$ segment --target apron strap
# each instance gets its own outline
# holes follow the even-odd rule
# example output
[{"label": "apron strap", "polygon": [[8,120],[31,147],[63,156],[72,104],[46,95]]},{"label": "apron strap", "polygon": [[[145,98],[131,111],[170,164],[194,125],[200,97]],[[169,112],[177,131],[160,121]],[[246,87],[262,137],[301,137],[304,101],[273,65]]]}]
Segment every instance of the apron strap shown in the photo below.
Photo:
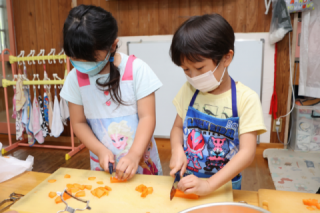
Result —
[{"label": "apron strap", "polygon": [[230,77],[231,81],[231,85],[232,101],[232,109],[233,117],[238,117],[237,104],[237,100],[236,85],[234,80]]},{"label": "apron strap", "polygon": [[189,106],[192,107],[193,107],[193,105],[197,96],[199,92],[199,90],[196,90],[190,102]]}]

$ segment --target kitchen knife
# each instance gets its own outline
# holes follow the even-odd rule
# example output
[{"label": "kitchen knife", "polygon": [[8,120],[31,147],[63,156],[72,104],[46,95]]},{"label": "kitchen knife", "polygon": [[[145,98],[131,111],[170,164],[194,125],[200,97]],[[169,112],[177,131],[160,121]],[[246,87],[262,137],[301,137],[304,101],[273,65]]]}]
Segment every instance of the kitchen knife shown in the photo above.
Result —
[{"label": "kitchen knife", "polygon": [[172,200],[175,194],[177,189],[178,183],[180,180],[180,171],[179,171],[175,174],[175,178],[173,183],[172,188],[170,192],[170,200]]}]

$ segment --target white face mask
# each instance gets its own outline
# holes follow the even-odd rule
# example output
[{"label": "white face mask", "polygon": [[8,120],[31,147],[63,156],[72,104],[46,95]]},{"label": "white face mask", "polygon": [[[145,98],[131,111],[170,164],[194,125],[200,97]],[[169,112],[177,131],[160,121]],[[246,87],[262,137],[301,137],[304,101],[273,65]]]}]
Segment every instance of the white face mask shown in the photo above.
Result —
[{"label": "white face mask", "polygon": [[219,66],[220,62],[213,71],[209,71],[205,73],[195,77],[191,78],[187,75],[186,76],[187,79],[190,84],[196,89],[201,91],[202,92],[207,92],[212,91],[218,87],[221,83],[222,79],[223,79],[226,68],[224,70],[221,78],[219,82],[217,80],[214,75],[214,73]]}]

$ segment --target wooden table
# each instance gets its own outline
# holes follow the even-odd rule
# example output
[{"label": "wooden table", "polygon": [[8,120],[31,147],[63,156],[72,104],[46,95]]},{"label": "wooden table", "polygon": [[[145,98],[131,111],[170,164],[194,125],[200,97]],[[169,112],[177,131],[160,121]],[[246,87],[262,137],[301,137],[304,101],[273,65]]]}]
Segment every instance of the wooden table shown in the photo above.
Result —
[{"label": "wooden table", "polygon": [[[50,174],[45,173],[33,172],[26,172],[14,178],[9,180],[2,183],[0,183],[0,202],[5,199],[7,199],[12,192],[23,194],[25,195],[26,194],[36,186],[45,180]],[[244,201],[252,205],[258,206],[258,192],[249,191],[237,190],[233,190],[234,203],[235,202]]]}]

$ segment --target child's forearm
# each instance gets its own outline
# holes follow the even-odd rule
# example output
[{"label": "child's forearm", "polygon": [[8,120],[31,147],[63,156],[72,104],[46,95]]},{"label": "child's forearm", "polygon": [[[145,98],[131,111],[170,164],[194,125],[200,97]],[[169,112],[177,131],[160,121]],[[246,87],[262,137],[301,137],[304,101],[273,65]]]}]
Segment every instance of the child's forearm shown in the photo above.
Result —
[{"label": "child's forearm", "polygon": [[182,128],[175,126],[174,125],[171,131],[170,138],[170,139],[172,150],[179,148],[182,148],[183,142],[183,132]]},{"label": "child's forearm", "polygon": [[220,187],[225,184],[232,179],[247,167],[251,164],[255,156],[251,154],[253,153],[249,153],[245,150],[240,150],[222,169],[210,178],[208,180],[211,188],[211,192],[216,190]]},{"label": "child's forearm", "polygon": [[155,128],[155,116],[150,116],[145,116],[139,119],[139,123],[137,128],[135,136],[134,141],[129,151],[130,154],[134,154],[139,160],[142,157],[146,149],[146,148],[150,142]]},{"label": "child's forearm", "polygon": [[95,136],[87,123],[72,123],[72,126],[75,134],[84,145],[91,151],[96,155],[98,156],[102,153],[107,150],[107,149]]}]

